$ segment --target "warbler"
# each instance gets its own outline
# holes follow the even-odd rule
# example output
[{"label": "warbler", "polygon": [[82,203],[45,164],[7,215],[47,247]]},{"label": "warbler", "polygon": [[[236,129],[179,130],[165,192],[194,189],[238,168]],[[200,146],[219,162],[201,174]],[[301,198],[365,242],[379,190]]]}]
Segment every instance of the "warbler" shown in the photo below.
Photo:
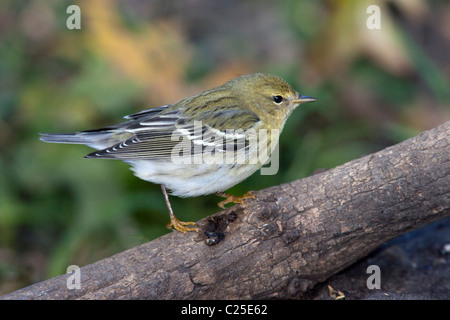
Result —
[{"label": "warbler", "polygon": [[[214,193],[227,199],[219,203],[220,208],[229,202],[242,203],[244,199],[255,197],[249,192],[239,198],[223,192],[244,180],[264,165],[278,142],[279,135],[292,111],[300,104],[315,101],[315,98],[301,95],[281,78],[270,74],[256,73],[241,76],[230,80],[222,85],[181,100],[175,103],[142,111],[125,117],[128,121],[123,123],[94,130],[82,131],[74,133],[41,133],[41,141],[59,143],[83,144],[98,150],[89,154],[84,158],[111,159],[119,159],[129,164],[137,177],[160,185],[169,211],[171,222],[167,225],[183,233],[200,230],[194,222],[184,222],[177,219],[173,213],[166,188],[170,190],[172,195],[182,197],[192,197]],[[259,132],[266,132],[259,139]]]}]

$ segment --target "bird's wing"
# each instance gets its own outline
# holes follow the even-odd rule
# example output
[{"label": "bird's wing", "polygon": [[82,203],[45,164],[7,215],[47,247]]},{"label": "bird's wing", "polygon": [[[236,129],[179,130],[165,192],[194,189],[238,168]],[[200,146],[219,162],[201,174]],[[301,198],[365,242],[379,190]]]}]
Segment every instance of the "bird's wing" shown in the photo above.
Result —
[{"label": "bird's wing", "polygon": [[162,106],[145,110],[129,115],[128,115],[123,118],[128,119],[137,120],[142,119],[147,117],[151,117],[157,115],[165,110],[172,105],[164,105]]},{"label": "bird's wing", "polygon": [[248,143],[244,132],[259,122],[259,117],[252,112],[236,108],[203,112],[192,117],[182,109],[172,108],[171,105],[147,110],[125,117],[132,120],[114,127],[133,135],[129,138],[105,149],[94,152],[85,157],[90,158],[111,158],[125,160],[169,160],[181,149],[185,155],[187,150],[190,155],[198,152],[202,152],[207,148],[218,151],[237,150],[247,147]]}]

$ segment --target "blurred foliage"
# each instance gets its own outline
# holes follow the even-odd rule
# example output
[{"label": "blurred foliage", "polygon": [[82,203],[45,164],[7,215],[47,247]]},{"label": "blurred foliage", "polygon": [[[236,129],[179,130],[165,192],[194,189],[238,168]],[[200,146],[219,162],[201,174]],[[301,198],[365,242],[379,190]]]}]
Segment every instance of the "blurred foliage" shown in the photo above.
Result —
[{"label": "blurred foliage", "polygon": [[[320,100],[297,109],[287,123],[280,142],[280,171],[274,176],[255,175],[229,191],[237,195],[308,176],[319,168],[331,168],[401,141],[450,119],[449,101],[450,47],[450,3],[446,1],[402,0],[383,1],[351,0],[216,1],[200,0],[172,1],[25,1],[3,0],[0,5],[0,167],[2,174],[0,181],[0,294],[12,291],[41,280],[64,273],[69,264],[86,265],[169,232],[165,227],[169,217],[159,186],[142,181],[132,175],[125,162],[81,159],[90,149],[83,146],[46,144],[38,140],[38,132],[69,132],[91,129],[120,122],[122,116],[144,109],[174,102],[182,98],[220,84],[240,74],[259,72],[274,73],[286,79],[302,93]],[[188,199],[171,198],[175,212],[181,220],[194,221],[216,212],[217,196],[205,196]],[[381,30],[368,30],[366,7],[377,3],[381,9]],[[81,30],[67,30],[67,6],[77,4],[81,9]]]}]

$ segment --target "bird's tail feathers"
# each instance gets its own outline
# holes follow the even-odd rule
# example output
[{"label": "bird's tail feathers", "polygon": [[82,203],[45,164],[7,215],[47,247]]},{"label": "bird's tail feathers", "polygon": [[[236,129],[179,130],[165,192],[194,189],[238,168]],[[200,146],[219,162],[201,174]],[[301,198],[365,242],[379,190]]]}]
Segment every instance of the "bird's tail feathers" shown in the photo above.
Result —
[{"label": "bird's tail feathers", "polygon": [[102,149],[107,147],[111,145],[114,141],[111,141],[112,131],[108,130],[103,130],[99,131],[86,131],[74,133],[40,133],[40,140],[51,143],[79,144],[86,145],[96,149]]}]

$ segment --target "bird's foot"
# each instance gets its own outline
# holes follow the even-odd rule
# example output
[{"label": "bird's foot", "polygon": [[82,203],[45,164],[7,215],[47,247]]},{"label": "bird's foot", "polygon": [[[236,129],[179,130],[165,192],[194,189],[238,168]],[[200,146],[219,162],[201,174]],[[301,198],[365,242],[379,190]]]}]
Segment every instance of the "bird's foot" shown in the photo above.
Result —
[{"label": "bird's foot", "polygon": [[236,196],[225,193],[217,193],[218,196],[225,197],[226,199],[218,203],[218,206],[223,209],[225,208],[225,204],[233,202],[234,203],[244,204],[244,200],[247,199],[257,199],[251,191],[248,191],[248,192],[241,196]]},{"label": "bird's foot", "polygon": [[[176,217],[171,218],[171,222],[166,225],[166,226],[168,229],[172,229],[172,227],[177,230],[185,234],[187,233],[185,232],[199,232],[200,230],[196,225],[195,222],[186,222],[178,220]],[[187,227],[189,226],[194,226],[196,227]]]}]

